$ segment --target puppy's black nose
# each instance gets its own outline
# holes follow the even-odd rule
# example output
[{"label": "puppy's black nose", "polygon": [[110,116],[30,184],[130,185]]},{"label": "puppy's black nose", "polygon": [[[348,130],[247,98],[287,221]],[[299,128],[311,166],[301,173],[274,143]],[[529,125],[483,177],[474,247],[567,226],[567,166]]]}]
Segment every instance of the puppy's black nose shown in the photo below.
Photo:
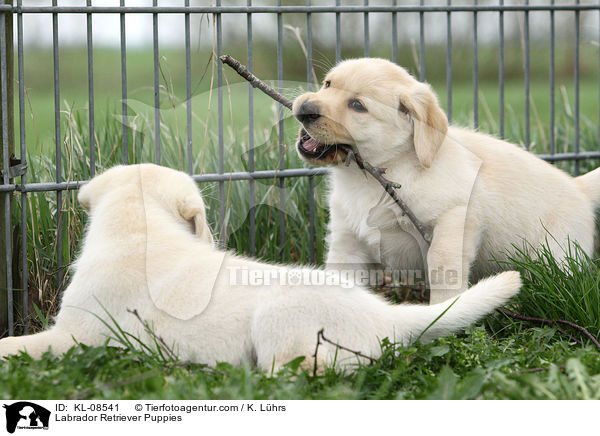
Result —
[{"label": "puppy's black nose", "polygon": [[308,124],[312,122],[320,117],[320,109],[316,104],[309,101],[305,101],[299,108],[295,116],[300,122],[304,124]]}]

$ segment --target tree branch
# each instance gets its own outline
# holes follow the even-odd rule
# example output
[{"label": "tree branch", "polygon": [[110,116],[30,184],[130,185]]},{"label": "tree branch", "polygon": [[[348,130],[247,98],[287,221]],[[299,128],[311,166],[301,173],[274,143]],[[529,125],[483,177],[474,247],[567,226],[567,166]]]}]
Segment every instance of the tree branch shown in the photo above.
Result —
[{"label": "tree branch", "polygon": [[287,108],[291,110],[292,108],[293,102],[262,81],[251,73],[246,67],[234,58],[228,55],[221,55],[220,60],[232,68],[255,88],[259,89],[267,95]]},{"label": "tree branch", "polygon": [[313,355],[314,360],[313,369],[313,377],[316,377],[318,368],[318,359],[317,361],[319,347],[321,344],[320,339],[324,330],[323,328],[317,332],[317,340],[314,354]]},{"label": "tree branch", "polygon": [[313,371],[313,376],[316,376],[317,372],[318,366],[317,360],[319,347],[322,343],[321,340],[330,344],[334,346],[339,349],[349,352],[361,358],[368,359],[371,364],[375,363],[376,359],[370,356],[366,355],[359,351],[353,350],[342,345],[338,343],[332,341],[324,336],[324,327],[318,331],[317,336],[317,341],[314,354],[313,355],[314,360]]},{"label": "tree branch", "polygon": [[499,308],[498,311],[502,313],[511,318],[529,322],[534,322],[543,324],[552,325],[561,324],[566,325],[579,331],[589,338],[600,352],[600,342],[585,328],[579,325],[569,321],[560,319],[555,320],[551,319],[540,318],[527,316],[516,313],[504,308]]}]

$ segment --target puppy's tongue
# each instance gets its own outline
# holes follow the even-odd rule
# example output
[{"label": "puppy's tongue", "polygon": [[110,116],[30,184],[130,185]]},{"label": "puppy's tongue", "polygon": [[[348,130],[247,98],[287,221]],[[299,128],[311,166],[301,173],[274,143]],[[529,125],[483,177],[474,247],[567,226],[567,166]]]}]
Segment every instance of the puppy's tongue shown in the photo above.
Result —
[{"label": "puppy's tongue", "polygon": [[316,152],[319,147],[323,145],[311,137],[302,143],[302,146],[307,150],[312,152]]}]

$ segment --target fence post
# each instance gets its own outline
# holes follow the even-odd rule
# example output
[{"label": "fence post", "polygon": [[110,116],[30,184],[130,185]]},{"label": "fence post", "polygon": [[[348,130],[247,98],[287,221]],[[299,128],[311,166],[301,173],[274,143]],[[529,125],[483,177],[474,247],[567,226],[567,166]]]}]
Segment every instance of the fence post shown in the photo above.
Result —
[{"label": "fence post", "polygon": [[[3,170],[7,159],[10,166],[10,159],[14,152],[13,70],[13,24],[12,13],[6,11],[0,19],[0,30],[3,34],[1,52],[6,54],[5,61],[0,63],[6,70],[1,72],[5,79],[0,87],[0,164]],[[9,293],[12,288],[10,255],[12,248],[12,238],[8,237],[12,232],[10,220],[10,210],[12,193],[7,192],[1,195],[0,204],[0,316],[0,338],[7,333],[13,334],[12,315],[8,312],[13,310],[9,301]],[[0,0],[2,3],[12,5],[12,0]],[[2,185],[8,180],[3,176]],[[6,107],[6,114],[2,113]]]}]

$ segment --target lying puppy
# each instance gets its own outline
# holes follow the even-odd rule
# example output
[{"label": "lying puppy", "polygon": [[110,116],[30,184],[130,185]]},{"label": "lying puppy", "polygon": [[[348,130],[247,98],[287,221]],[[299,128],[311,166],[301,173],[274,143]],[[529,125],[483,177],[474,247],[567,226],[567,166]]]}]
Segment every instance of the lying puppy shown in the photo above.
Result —
[{"label": "lying puppy", "polygon": [[[294,115],[303,125],[297,147],[300,158],[313,165],[333,165],[329,201],[330,215],[327,264],[331,267],[341,264],[353,264],[360,270],[374,263],[393,270],[425,270],[430,286],[432,303],[443,301],[466,289],[470,277],[476,280],[499,269],[497,261],[507,260],[507,253],[514,252],[513,244],[522,247],[524,241],[536,247],[547,239],[553,254],[559,258],[564,256],[568,240],[577,242],[587,254],[592,254],[595,229],[594,209],[600,206],[600,168],[580,177],[574,178],[516,146],[488,135],[457,127],[449,127],[447,119],[429,85],[419,82],[402,68],[386,60],[365,58],[342,62],[328,73],[320,90],[303,94],[296,99],[293,106]],[[396,191],[416,216],[434,235],[428,247],[407,217],[398,216],[398,209],[373,178],[364,174],[355,164],[343,165],[349,146],[355,147],[365,160],[376,166],[386,168],[386,177],[402,186]]]},{"label": "lying puppy", "polygon": [[[206,219],[203,200],[194,181],[186,174],[150,164],[115,167],[96,177],[79,192],[79,201],[91,216],[82,251],[74,266],[75,274],[64,295],[55,323],[49,330],[29,336],[7,338],[0,341],[0,357],[23,351],[38,359],[49,347],[55,355],[65,352],[77,341],[92,346],[102,346],[110,332],[94,313],[112,323],[104,311],[110,313],[122,328],[150,344],[150,339],[139,321],[126,310],[135,309],[175,351],[181,360],[210,364],[223,361],[236,365],[249,360],[265,370],[277,369],[297,356],[307,356],[305,363],[310,366],[319,330],[324,328],[328,338],[345,346],[376,357],[380,354],[379,340],[386,337],[403,344],[415,340],[448,305],[424,306],[394,306],[348,281],[333,285],[306,283],[308,277],[316,283],[324,278],[325,271],[292,268],[257,262],[215,249]],[[520,278],[518,272],[507,272],[481,282],[464,293],[458,300],[422,337],[427,340],[464,328],[503,304],[520,290]],[[318,354],[319,364],[333,364],[341,365],[357,362],[353,355],[330,344],[323,344]]]}]

